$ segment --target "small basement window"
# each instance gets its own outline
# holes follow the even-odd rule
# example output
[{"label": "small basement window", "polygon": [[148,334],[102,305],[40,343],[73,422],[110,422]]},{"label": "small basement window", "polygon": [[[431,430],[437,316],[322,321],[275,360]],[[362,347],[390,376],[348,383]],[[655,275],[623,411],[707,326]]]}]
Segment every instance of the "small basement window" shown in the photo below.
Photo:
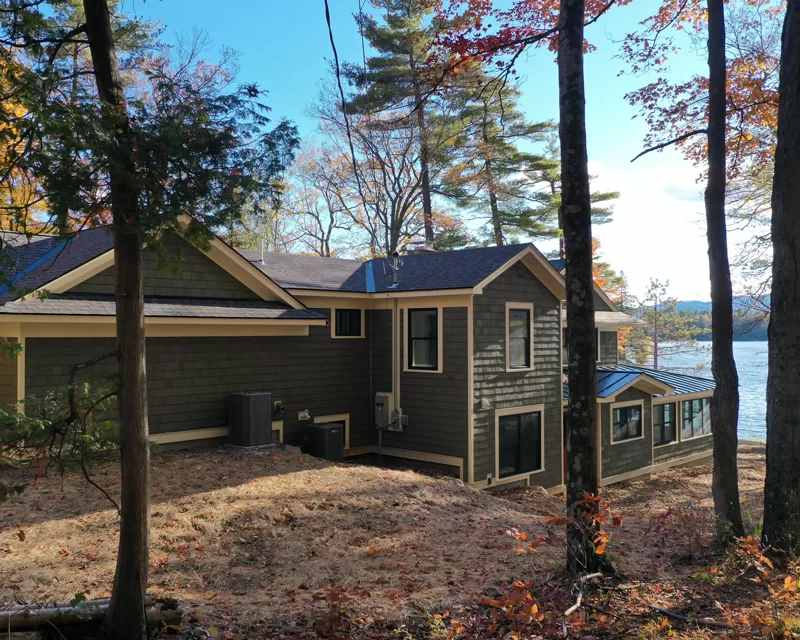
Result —
[{"label": "small basement window", "polygon": [[615,408],[612,409],[612,443],[621,442],[641,438],[643,434],[642,429],[642,404],[628,406]]},{"label": "small basement window", "polygon": [[434,371],[438,369],[439,365],[438,359],[439,355],[438,340],[438,308],[430,309],[408,309],[408,368],[412,370],[427,370]]},{"label": "small basement window", "polygon": [[364,336],[363,331],[363,309],[334,309],[333,317],[334,325],[334,337],[349,338],[360,338]]},{"label": "small basement window", "polygon": [[666,445],[676,441],[677,437],[676,428],[676,403],[666,403],[653,406],[653,428],[654,446]]},{"label": "small basement window", "polygon": [[681,439],[685,440],[697,437],[711,434],[711,421],[710,416],[711,402],[711,398],[701,398],[683,402],[683,423],[681,435]]},{"label": "small basement window", "polygon": [[503,478],[541,470],[543,466],[542,410],[511,415],[502,415],[498,417],[499,478]]},{"label": "small basement window", "polygon": [[507,370],[530,370],[533,365],[532,340],[533,326],[533,305],[529,303],[508,303],[506,308]]}]

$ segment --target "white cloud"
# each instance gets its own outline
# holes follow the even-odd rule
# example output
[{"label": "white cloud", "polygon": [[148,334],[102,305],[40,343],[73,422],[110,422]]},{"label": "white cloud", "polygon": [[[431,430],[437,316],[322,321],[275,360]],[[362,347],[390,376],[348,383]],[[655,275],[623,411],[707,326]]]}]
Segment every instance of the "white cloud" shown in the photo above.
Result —
[{"label": "white cloud", "polygon": [[670,280],[670,294],[683,299],[709,299],[708,267],[702,194],[703,185],[696,182],[698,172],[692,165],[673,155],[657,154],[658,162],[633,164],[629,167],[608,167],[598,163],[590,162],[590,173],[597,176],[592,189],[620,192],[620,197],[614,204],[614,219],[612,223],[596,227],[594,232],[601,242],[601,251],[605,259],[616,269],[627,275],[632,293],[642,295],[650,279]]}]

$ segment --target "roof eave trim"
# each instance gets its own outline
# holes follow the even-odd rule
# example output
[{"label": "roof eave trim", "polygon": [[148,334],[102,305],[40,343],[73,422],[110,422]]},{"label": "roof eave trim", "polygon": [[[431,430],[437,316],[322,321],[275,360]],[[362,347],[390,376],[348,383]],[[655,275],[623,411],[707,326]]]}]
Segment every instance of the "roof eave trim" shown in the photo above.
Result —
[{"label": "roof eave trim", "polygon": [[484,288],[515,264],[521,261],[531,272],[558,300],[566,300],[566,286],[564,278],[549,262],[539,250],[534,245],[529,244],[481,282],[473,288],[473,294],[482,294]]},{"label": "roof eave trim", "polygon": [[112,248],[63,274],[22,297],[21,300],[29,299],[45,293],[62,294],[110,267],[114,264],[114,249]]},{"label": "roof eave trim", "polygon": [[643,391],[652,395],[676,393],[676,389],[670,385],[662,382],[645,374],[641,374],[619,389],[612,395],[605,398],[598,398],[598,402],[603,403],[607,403],[616,402],[617,397],[624,392],[632,387],[639,388]]},{"label": "roof eave trim", "polygon": [[[292,319],[270,318],[240,318],[218,317],[154,316],[146,315],[144,324],[231,325],[285,325],[326,326],[329,321],[324,318]],[[54,324],[73,323],[84,323],[95,324],[114,323],[116,319],[114,314],[104,315],[76,314],[49,314],[43,313],[27,314],[5,313],[0,312],[0,324],[8,322],[50,323]]]}]

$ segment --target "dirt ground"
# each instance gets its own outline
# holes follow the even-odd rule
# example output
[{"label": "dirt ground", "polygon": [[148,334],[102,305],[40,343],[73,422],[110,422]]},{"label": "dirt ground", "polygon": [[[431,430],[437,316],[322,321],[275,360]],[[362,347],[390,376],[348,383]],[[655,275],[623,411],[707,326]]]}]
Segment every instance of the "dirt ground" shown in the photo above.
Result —
[{"label": "dirt ground", "polygon": [[[518,558],[514,551],[516,542],[503,532],[514,524],[543,534],[542,517],[535,509],[465,487],[458,480],[354,464],[333,464],[281,449],[242,454],[219,448],[154,455],[152,465],[152,537],[150,591],[177,598],[196,621],[238,627],[265,622],[287,626],[312,618],[331,584],[341,588],[354,617],[398,620],[443,608],[481,590],[488,584],[501,584],[549,563],[557,567],[560,551],[552,548],[535,557]],[[67,600],[85,590],[90,598],[109,595],[119,534],[117,515],[101,495],[77,476],[41,478],[20,496],[0,507],[0,602]],[[119,490],[116,466],[99,469],[95,480],[114,494]]]},{"label": "dirt ground", "polygon": [[[275,637],[275,633],[303,631],[335,609],[346,614],[350,625],[368,627],[376,621],[393,628],[413,620],[424,620],[519,580],[557,575],[564,561],[563,532],[549,519],[563,515],[563,500],[532,490],[519,489],[493,493],[475,491],[452,478],[350,463],[332,464],[284,449],[247,453],[217,448],[155,454],[152,466],[152,510],[151,593],[179,599],[187,614],[187,627],[223,629],[231,637]],[[608,553],[617,571],[617,583],[634,584],[622,603],[607,599],[606,606],[622,610],[639,628],[653,620],[650,603],[691,614],[719,617],[718,598],[741,598],[695,578],[721,562],[720,552],[709,546],[715,532],[711,496],[711,467],[707,465],[666,471],[651,479],[608,487],[603,494],[613,511],[623,516],[622,528],[613,530]],[[0,603],[68,600],[81,591],[93,598],[109,595],[118,536],[118,518],[102,496],[76,475],[42,478],[0,509]],[[759,522],[763,490],[764,449],[762,444],[741,445],[740,483],[748,527]],[[534,553],[518,553],[519,542],[507,533],[514,527],[531,537],[556,535],[556,543],[541,545]],[[116,466],[110,465],[97,471],[95,480],[115,494],[119,489]]]}]

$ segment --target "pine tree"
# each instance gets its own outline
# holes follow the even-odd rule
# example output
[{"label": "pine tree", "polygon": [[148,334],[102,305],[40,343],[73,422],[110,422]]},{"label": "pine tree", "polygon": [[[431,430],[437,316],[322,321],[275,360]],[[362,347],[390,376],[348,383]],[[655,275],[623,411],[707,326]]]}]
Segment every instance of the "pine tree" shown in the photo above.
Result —
[{"label": "pine tree", "polygon": [[557,233],[557,213],[547,206],[549,200],[540,192],[536,175],[557,169],[558,161],[522,149],[546,140],[546,134],[554,130],[553,122],[530,123],[518,107],[519,90],[502,79],[487,79],[482,69],[473,69],[463,74],[448,97],[457,121],[466,124],[455,139],[448,162],[449,168],[444,174],[444,194],[450,197],[460,206],[470,209],[482,218],[488,212],[491,242],[499,246],[519,237],[533,238],[554,237]]},{"label": "pine tree", "polygon": [[397,115],[398,126],[404,126],[403,120],[410,117],[415,120],[419,149],[420,188],[422,193],[425,239],[434,242],[433,192],[430,160],[435,153],[436,136],[430,129],[429,117],[432,74],[430,52],[435,36],[435,27],[431,20],[432,11],[429,5],[421,0],[372,0],[371,5],[382,14],[382,22],[361,12],[355,16],[361,35],[378,54],[365,60],[365,65],[345,64],[342,72],[360,92],[344,107],[348,112],[362,114],[379,114],[391,112]]},{"label": "pine tree", "polygon": [[703,328],[698,321],[698,315],[678,310],[678,300],[668,295],[669,282],[664,283],[652,278],[644,297],[636,300],[634,313],[644,321],[644,326],[633,327],[626,337],[624,347],[627,356],[637,364],[645,364],[657,369],[670,368],[664,364],[666,358],[695,353],[701,348],[697,343],[698,338],[709,333],[708,329]]},{"label": "pine tree", "polygon": [[[559,257],[566,257],[563,234],[563,222],[561,214],[561,180],[559,160],[560,152],[557,136],[551,136],[548,141],[545,157],[546,161],[543,167],[534,171],[530,178],[539,185],[543,210],[542,214],[550,218],[556,218],[559,232]],[[592,225],[602,225],[612,221],[613,210],[610,203],[619,197],[619,192],[608,192],[590,191]],[[596,178],[596,176],[590,176],[590,181]]]}]

